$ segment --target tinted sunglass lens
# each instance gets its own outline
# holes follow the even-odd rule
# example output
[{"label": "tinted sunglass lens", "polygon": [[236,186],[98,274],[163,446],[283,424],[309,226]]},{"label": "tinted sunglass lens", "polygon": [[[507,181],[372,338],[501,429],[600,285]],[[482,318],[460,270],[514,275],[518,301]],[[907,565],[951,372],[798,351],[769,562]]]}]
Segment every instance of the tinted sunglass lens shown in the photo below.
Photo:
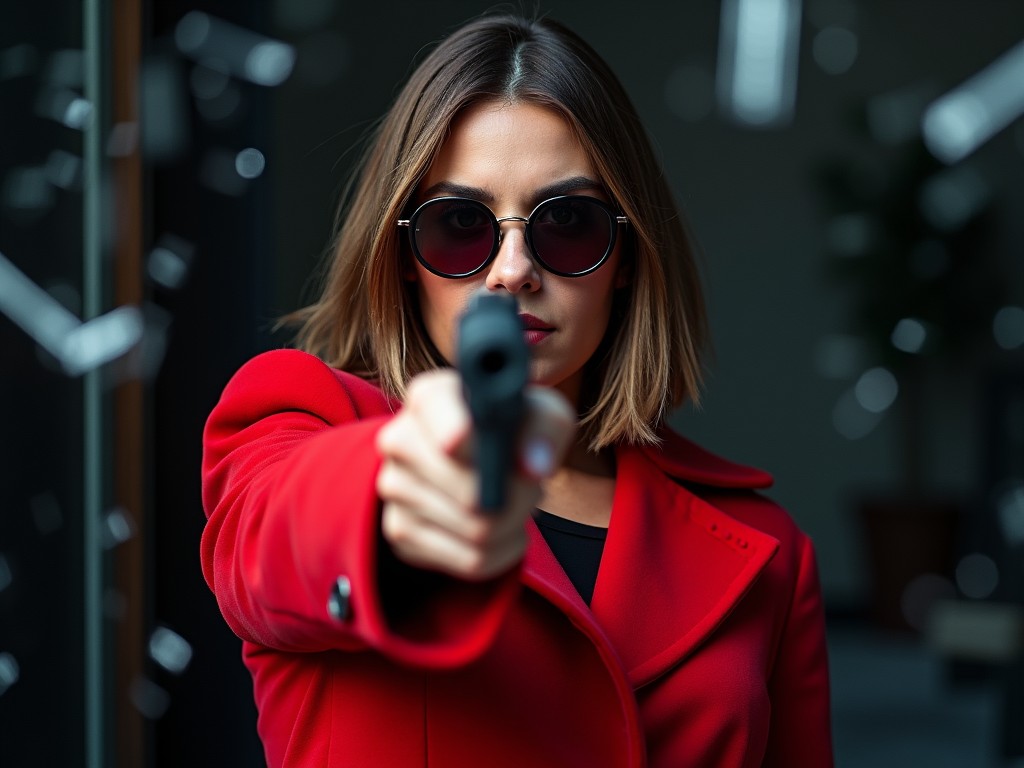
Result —
[{"label": "tinted sunglass lens", "polygon": [[538,256],[552,271],[568,275],[584,273],[599,265],[608,253],[613,237],[613,219],[607,210],[595,199],[584,197],[565,197],[552,200],[544,204],[535,212],[531,228],[532,242]]},{"label": "tinted sunglass lens", "polygon": [[480,269],[490,257],[495,243],[495,229],[494,218],[486,207],[472,200],[442,198],[424,205],[418,212],[414,222],[414,242],[420,258],[431,269],[446,276],[459,276],[471,274]]}]

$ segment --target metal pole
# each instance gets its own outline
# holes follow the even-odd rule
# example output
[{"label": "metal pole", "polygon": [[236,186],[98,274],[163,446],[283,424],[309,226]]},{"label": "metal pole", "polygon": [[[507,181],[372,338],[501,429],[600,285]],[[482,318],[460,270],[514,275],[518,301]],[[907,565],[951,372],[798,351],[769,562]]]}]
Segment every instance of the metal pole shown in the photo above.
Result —
[{"label": "metal pole", "polygon": [[[83,567],[84,603],[84,685],[85,765],[89,768],[105,768],[105,728],[103,600],[104,564],[101,530],[104,502],[103,461],[104,451],[103,426],[103,397],[99,369],[94,369],[85,374],[83,383],[84,441]],[[102,137],[103,73],[102,0],[83,0],[84,97],[92,106],[92,118],[83,131],[83,321],[101,315],[103,309],[103,217],[104,197],[102,191],[103,164]]]}]

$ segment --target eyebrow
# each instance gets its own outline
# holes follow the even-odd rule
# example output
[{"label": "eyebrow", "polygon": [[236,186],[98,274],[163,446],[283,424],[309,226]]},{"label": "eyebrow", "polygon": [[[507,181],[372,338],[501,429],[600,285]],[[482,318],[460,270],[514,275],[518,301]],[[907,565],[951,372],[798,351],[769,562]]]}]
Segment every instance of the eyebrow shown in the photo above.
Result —
[{"label": "eyebrow", "polygon": [[[584,190],[603,191],[603,185],[594,179],[583,176],[577,176],[557,181],[534,192],[534,204],[554,197],[578,193]],[[443,180],[432,185],[423,192],[424,200],[440,195],[447,195],[470,198],[489,204],[494,202],[494,195],[482,188],[458,184],[450,181]]]}]

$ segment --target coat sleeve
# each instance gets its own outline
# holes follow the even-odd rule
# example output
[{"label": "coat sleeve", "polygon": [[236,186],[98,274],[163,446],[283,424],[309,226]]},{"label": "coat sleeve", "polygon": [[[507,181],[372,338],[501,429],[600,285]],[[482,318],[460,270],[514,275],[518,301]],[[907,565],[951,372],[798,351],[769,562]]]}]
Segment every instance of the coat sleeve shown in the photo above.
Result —
[{"label": "coat sleeve", "polygon": [[[403,664],[433,668],[457,666],[474,660],[488,648],[519,588],[516,571],[484,584],[473,584],[404,566],[391,557],[380,535],[380,504],[374,490],[379,461],[374,445],[375,434],[392,415],[383,394],[363,381],[339,374],[314,357],[294,350],[280,350],[255,357],[232,378],[207,422],[203,438],[202,489],[207,521],[200,546],[203,573],[229,626],[243,640],[282,651],[375,650]],[[330,595],[339,578],[351,588],[345,612],[328,610]]]},{"label": "coat sleeve", "polygon": [[799,553],[795,587],[769,683],[772,709],[768,749],[763,765],[767,768],[830,768],[834,763],[831,729],[829,677],[823,603],[815,557],[810,539],[802,534],[799,538]]}]

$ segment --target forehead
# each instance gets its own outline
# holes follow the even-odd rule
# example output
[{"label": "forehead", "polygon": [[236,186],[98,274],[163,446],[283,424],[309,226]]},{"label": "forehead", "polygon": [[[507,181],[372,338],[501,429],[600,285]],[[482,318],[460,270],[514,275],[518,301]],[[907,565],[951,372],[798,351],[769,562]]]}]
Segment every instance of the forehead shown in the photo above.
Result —
[{"label": "forehead", "polygon": [[429,169],[421,189],[445,181],[484,188],[497,194],[512,187],[529,186],[545,186],[558,179],[572,176],[597,178],[594,165],[565,117],[555,109],[528,102],[496,100],[480,102],[469,107],[454,119],[447,136]]}]

